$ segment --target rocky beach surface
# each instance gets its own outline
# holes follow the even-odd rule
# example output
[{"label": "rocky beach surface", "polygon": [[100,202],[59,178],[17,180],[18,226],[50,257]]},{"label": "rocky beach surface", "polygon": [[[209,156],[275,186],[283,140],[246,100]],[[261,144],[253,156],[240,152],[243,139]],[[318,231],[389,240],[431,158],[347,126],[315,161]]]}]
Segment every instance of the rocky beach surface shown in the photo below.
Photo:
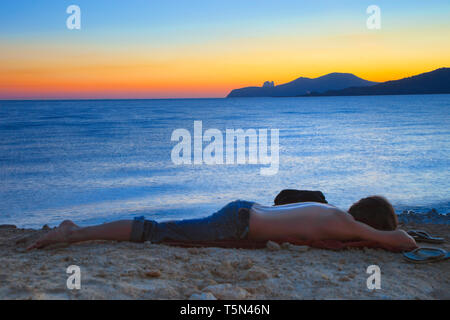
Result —
[{"label": "rocky beach surface", "polygon": [[[71,246],[61,245],[28,252],[24,249],[33,240],[49,230],[47,226],[39,230],[23,229],[5,225],[0,227],[0,299],[226,299],[450,299],[450,261],[425,264],[413,264],[406,261],[401,254],[388,252],[380,249],[354,249],[335,251],[268,242],[266,249],[254,250],[211,248],[180,248],[148,243],[122,243],[102,241],[80,243]],[[427,215],[407,212],[398,216],[404,230],[421,229],[448,240],[442,245],[418,244],[427,247],[432,246],[450,250],[450,224],[447,216],[430,211]],[[371,290],[367,289],[367,267],[377,264],[381,270],[381,290]],[[67,268],[72,265],[80,266],[81,275],[81,290],[71,290],[67,289]]]}]

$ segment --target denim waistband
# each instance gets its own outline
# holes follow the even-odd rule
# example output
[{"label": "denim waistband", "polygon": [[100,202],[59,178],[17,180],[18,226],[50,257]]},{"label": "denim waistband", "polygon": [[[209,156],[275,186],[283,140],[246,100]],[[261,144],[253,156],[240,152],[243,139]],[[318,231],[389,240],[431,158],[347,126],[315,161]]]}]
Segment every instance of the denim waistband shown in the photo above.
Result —
[{"label": "denim waistband", "polygon": [[253,202],[238,200],[230,203],[217,212],[210,216],[205,218],[163,222],[159,223],[152,220],[147,220],[143,217],[136,218],[132,226],[131,241],[136,242],[150,241],[156,243],[160,243],[166,241],[213,241],[230,239],[235,240],[247,239],[249,230],[250,208],[255,204]]}]

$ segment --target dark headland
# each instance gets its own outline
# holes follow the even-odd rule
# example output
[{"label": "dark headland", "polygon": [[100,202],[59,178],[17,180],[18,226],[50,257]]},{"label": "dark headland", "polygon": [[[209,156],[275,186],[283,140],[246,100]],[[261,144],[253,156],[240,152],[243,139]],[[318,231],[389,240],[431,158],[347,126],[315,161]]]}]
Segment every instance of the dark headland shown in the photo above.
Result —
[{"label": "dark headland", "polygon": [[238,97],[287,97],[310,96],[348,96],[371,95],[396,95],[419,94],[446,94],[450,93],[450,68],[442,68],[429,72],[402,79],[378,83],[365,80],[348,73],[332,73],[315,79],[305,78],[302,77],[288,83],[276,86],[271,82],[267,82],[261,87],[249,87],[232,90],[227,98]]}]

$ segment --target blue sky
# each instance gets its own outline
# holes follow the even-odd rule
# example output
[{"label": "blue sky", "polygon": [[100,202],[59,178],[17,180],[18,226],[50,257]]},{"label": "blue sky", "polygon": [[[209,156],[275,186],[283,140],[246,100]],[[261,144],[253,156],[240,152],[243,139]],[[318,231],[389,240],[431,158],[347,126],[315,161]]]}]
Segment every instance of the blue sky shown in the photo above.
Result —
[{"label": "blue sky", "polygon": [[[373,81],[385,81],[415,74],[450,65],[450,45],[448,39],[450,28],[450,0],[417,1],[393,0],[368,1],[362,0],[225,0],[129,0],[125,1],[87,0],[15,0],[0,2],[0,68],[0,97],[52,95],[65,97],[74,94],[99,97],[127,88],[120,97],[135,93],[145,97],[190,96],[222,96],[235,86],[259,85],[264,81],[286,82],[300,76],[316,77],[329,72],[351,72]],[[376,32],[368,30],[365,23],[367,18],[366,8],[371,4],[379,5],[382,13],[382,29]],[[66,29],[67,7],[73,4],[80,6],[82,15],[81,30],[74,32]],[[95,83],[102,88],[102,93],[95,94]]]},{"label": "blue sky", "polygon": [[227,30],[231,32],[246,32],[243,28],[269,30],[273,27],[288,22],[298,24],[312,20],[317,21],[317,26],[334,22],[338,25],[350,17],[357,15],[365,16],[365,9],[368,5],[376,4],[382,7],[386,18],[397,24],[405,23],[411,26],[422,22],[425,17],[429,23],[433,23],[432,18],[442,21],[450,16],[450,1],[349,1],[320,0],[316,1],[288,0],[258,0],[229,0],[225,1],[209,0],[168,0],[160,1],[130,0],[126,1],[86,0],[59,1],[49,0],[15,0],[0,2],[0,34],[4,35],[51,34],[65,31],[66,8],[72,4],[80,5],[82,11],[84,28],[92,31],[125,30],[136,32],[143,32],[155,29],[173,29],[178,31],[208,28]]}]

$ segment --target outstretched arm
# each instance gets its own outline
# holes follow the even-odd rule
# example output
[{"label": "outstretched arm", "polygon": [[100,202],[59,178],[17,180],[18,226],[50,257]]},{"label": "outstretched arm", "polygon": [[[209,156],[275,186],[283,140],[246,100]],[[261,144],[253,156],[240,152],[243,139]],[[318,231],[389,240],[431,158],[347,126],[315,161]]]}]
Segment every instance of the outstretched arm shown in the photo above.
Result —
[{"label": "outstretched arm", "polygon": [[381,244],[405,250],[411,250],[417,248],[416,241],[403,230],[385,231],[377,230],[366,224],[357,221],[349,214],[341,210],[336,208],[333,215],[330,215],[331,222],[328,222],[325,227],[328,235],[326,236],[330,239],[345,240],[343,241],[354,240],[364,240],[377,242]]},{"label": "outstretched arm", "polygon": [[348,230],[357,238],[362,240],[366,240],[378,242],[378,243],[401,249],[407,251],[417,248],[417,245],[414,239],[402,230],[387,231],[383,231],[377,230],[363,223],[356,221],[350,217],[347,222],[348,226]]}]

